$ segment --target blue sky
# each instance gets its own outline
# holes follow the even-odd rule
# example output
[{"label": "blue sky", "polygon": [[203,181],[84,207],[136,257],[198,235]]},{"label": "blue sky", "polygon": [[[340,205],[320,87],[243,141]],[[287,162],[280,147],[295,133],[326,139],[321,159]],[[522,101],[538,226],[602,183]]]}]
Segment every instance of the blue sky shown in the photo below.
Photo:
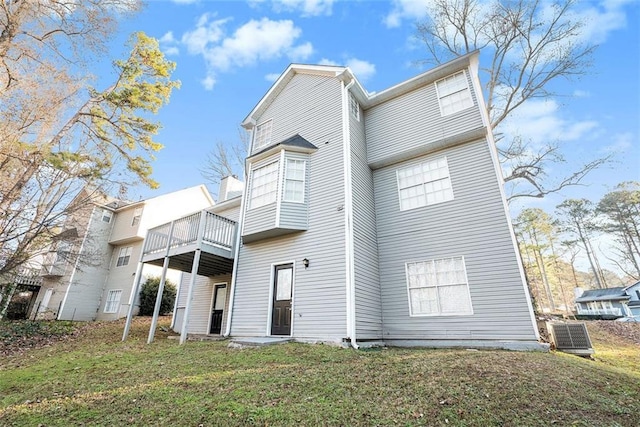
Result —
[{"label": "blue sky", "polygon": [[[182,81],[182,87],[173,94],[170,104],[157,117],[164,124],[158,140],[165,145],[154,164],[154,175],[161,189],[130,188],[131,198],[146,198],[205,182],[200,172],[207,154],[217,142],[230,143],[237,141],[239,124],[269,88],[274,80],[292,62],[349,65],[369,92],[378,91],[425,71],[414,64],[425,57],[424,49],[413,39],[415,21],[422,18],[427,0],[363,1],[315,0],[289,0],[271,1],[151,0],[140,14],[122,24],[120,36],[114,43],[114,51],[131,32],[141,30],[161,40],[161,49],[178,65],[174,77]],[[526,200],[513,207],[538,206],[551,212],[562,197],[587,197],[595,201],[621,180],[640,180],[640,2],[619,0],[581,1],[576,11],[585,23],[585,40],[599,44],[590,73],[578,80],[557,82],[554,88],[564,96],[526,104],[508,125],[525,133],[534,141],[558,140],[569,164],[549,169],[549,175],[559,175],[594,157],[614,152],[614,163],[589,175],[581,186],[542,200]]]}]

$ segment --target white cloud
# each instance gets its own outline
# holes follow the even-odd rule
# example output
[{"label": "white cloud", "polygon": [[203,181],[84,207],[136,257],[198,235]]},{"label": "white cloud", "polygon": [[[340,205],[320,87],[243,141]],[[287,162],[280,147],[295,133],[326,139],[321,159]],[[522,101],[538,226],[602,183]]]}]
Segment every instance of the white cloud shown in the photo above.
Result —
[{"label": "white cloud", "polygon": [[170,56],[174,56],[179,55],[179,49],[177,45],[180,42],[173,37],[173,32],[169,31],[162,36],[159,41],[161,48],[165,55]]},{"label": "white cloud", "polygon": [[337,62],[326,58],[322,58],[319,62],[320,65],[339,66],[345,65],[350,68],[360,82],[365,82],[374,75],[376,71],[375,64],[371,63],[367,61],[352,57],[345,59],[343,65]]},{"label": "white cloud", "polygon": [[[335,0],[273,0],[269,2],[275,12],[299,12],[304,17],[326,15],[328,16],[332,14],[332,7]],[[266,0],[250,0],[250,5],[255,6],[266,3]]]},{"label": "white cloud", "polygon": [[614,135],[612,139],[613,140],[612,144],[606,146],[601,150],[606,153],[623,153],[630,149],[633,145],[634,139],[632,133],[628,132],[627,133],[619,134]]},{"label": "white cloud", "polygon": [[227,34],[225,27],[230,19],[219,19],[215,20],[213,15],[205,14],[198,20],[195,29],[184,34],[181,41],[187,46],[189,53],[202,55],[207,65],[207,78],[202,82],[206,89],[211,90],[217,81],[216,76],[221,72],[226,72],[236,68],[252,66],[259,62],[285,57],[293,61],[305,60],[313,53],[313,47],[310,42],[296,44],[302,33],[301,29],[295,26],[291,20],[285,20],[275,21],[265,18],[258,20],[251,20],[239,27],[231,34]]},{"label": "white cloud", "polygon": [[575,121],[564,118],[557,102],[553,100],[528,100],[516,110],[500,126],[499,130],[507,135],[520,135],[531,141],[535,145],[540,145],[557,141],[574,141],[584,139],[592,139],[598,136],[599,123],[591,120]]},{"label": "white cloud", "polygon": [[266,75],[265,76],[265,80],[272,82],[274,82],[279,78],[281,74],[277,73],[270,73]]},{"label": "white cloud", "polygon": [[605,42],[611,32],[625,27],[627,22],[626,15],[625,6],[636,3],[636,0],[603,0],[598,4],[594,2],[584,3],[590,6],[578,10],[570,15],[570,18],[578,22],[582,22],[584,25],[581,32],[580,40],[589,43],[599,44]]},{"label": "white cloud", "polygon": [[591,94],[590,92],[578,89],[577,89],[573,91],[573,96],[577,98],[587,98],[591,96]]},{"label": "white cloud", "polygon": [[395,28],[401,26],[403,18],[412,20],[424,18],[427,13],[427,9],[433,2],[433,0],[393,0],[393,4],[391,12],[382,20],[388,28]]}]

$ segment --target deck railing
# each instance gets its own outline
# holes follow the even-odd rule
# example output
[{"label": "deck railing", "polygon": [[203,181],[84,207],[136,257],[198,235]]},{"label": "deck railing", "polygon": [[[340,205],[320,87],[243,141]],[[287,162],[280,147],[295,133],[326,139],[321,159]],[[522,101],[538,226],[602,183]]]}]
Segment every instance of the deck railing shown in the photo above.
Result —
[{"label": "deck railing", "polygon": [[[236,230],[236,222],[207,211],[201,212],[189,215],[151,229],[147,233],[145,241],[144,252],[145,255],[164,251],[168,249],[174,249],[183,246],[198,243],[199,236],[202,236],[202,241],[208,244],[228,249],[231,253],[233,248]],[[203,230],[199,230],[202,223]]]},{"label": "deck railing", "polygon": [[577,307],[577,315],[587,315],[598,316],[602,315],[613,316],[622,316],[622,310],[619,308],[595,309],[588,309]]}]

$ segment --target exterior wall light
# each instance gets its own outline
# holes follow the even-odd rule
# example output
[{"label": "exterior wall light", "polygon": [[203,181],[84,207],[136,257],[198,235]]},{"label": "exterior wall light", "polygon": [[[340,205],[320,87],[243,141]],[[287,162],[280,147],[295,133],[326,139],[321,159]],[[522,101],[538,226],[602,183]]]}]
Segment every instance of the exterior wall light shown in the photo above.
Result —
[{"label": "exterior wall light", "polygon": [[309,260],[306,258],[305,257],[302,261],[305,269],[307,269],[309,266]]}]

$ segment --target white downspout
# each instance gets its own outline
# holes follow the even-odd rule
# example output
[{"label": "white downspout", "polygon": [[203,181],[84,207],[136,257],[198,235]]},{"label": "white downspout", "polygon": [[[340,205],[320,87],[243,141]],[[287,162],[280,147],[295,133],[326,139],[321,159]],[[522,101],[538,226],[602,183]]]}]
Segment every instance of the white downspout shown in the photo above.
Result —
[{"label": "white downspout", "polygon": [[234,251],[234,263],[232,269],[232,274],[229,297],[227,320],[223,337],[229,337],[230,333],[234,303],[236,284],[237,271],[239,262],[239,257],[241,237],[244,222],[245,208],[245,199],[248,182],[248,176],[245,172],[245,184],[243,190],[241,201],[240,215],[236,230],[236,235]]},{"label": "white downspout", "polygon": [[346,314],[347,326],[347,334],[351,341],[351,346],[355,349],[359,348],[356,341],[355,297],[354,245],[353,222],[352,187],[351,162],[350,135],[349,89],[354,85],[355,79],[351,78],[351,81],[345,85],[342,81],[343,89],[342,98],[343,142],[344,179],[345,185],[345,248],[346,270],[346,300],[347,310]]}]

